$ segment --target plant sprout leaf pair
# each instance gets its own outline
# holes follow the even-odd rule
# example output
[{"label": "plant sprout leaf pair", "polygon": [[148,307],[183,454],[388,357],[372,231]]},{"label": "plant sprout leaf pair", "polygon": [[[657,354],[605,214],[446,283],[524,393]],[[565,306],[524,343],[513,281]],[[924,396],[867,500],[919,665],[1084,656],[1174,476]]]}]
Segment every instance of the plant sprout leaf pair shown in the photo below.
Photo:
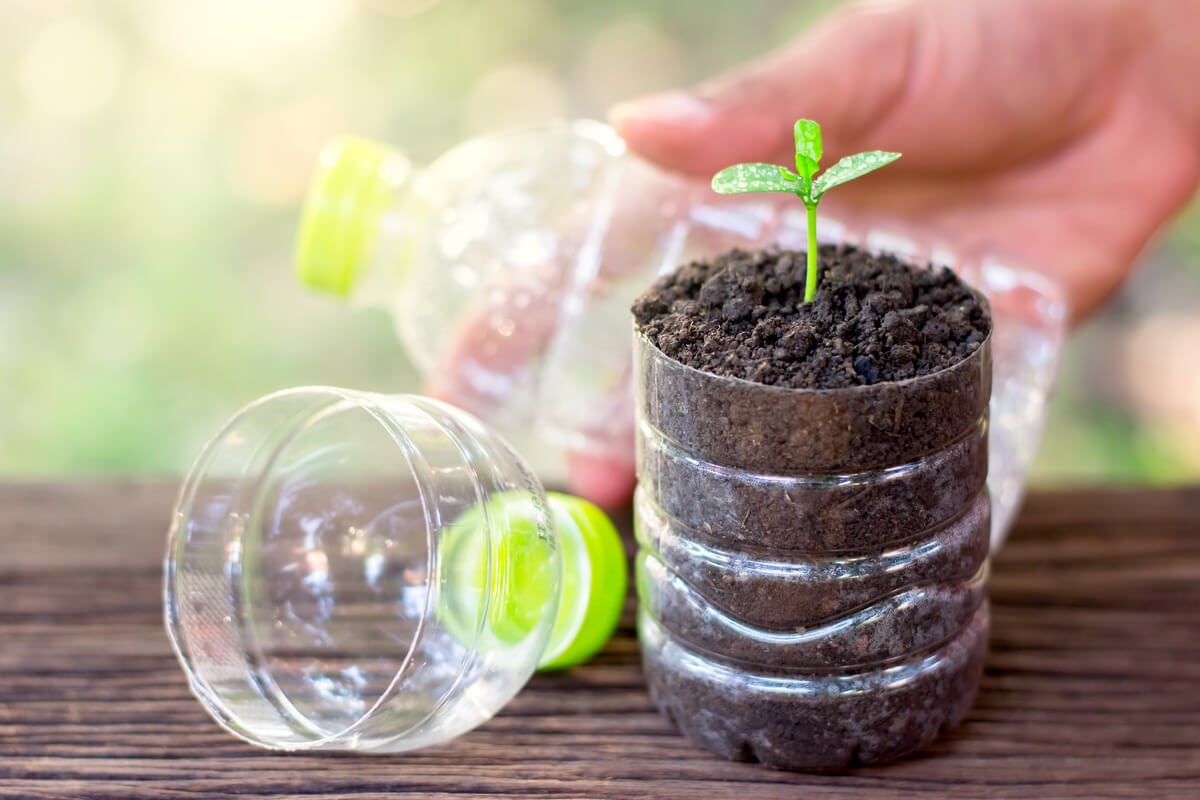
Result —
[{"label": "plant sprout leaf pair", "polygon": [[869,151],[844,157],[814,179],[822,153],[822,145],[819,125],[809,120],[799,120],[796,124],[796,163],[798,174],[783,166],[765,163],[746,163],[734,165],[721,170],[712,179],[712,189],[721,194],[761,192],[787,192],[796,194],[807,203],[816,203],[829,189],[856,179],[890,164],[901,157],[900,153],[881,151]]},{"label": "plant sprout leaf pair", "polygon": [[844,157],[818,176],[817,171],[824,152],[820,125],[812,120],[802,119],[796,121],[794,128],[796,173],[783,166],[764,163],[745,163],[728,167],[718,172],[712,179],[712,189],[719,194],[732,194],[756,192],[788,192],[796,195],[807,207],[808,243],[805,301],[810,302],[815,294],[818,271],[816,229],[816,208],[822,196],[830,189],[856,179],[885,166],[900,158],[901,154],[887,151],[870,151]]}]

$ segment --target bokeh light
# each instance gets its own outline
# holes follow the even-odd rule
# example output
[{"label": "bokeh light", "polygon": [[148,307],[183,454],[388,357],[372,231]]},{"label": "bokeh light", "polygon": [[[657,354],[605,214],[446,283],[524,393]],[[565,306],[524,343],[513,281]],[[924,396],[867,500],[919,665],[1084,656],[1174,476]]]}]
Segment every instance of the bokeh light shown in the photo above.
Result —
[{"label": "bokeh light", "polygon": [[80,14],[50,20],[28,43],[18,66],[18,75],[25,98],[33,115],[71,119],[85,116],[102,108],[114,95],[122,73],[124,58],[121,44],[115,35],[99,20]]}]

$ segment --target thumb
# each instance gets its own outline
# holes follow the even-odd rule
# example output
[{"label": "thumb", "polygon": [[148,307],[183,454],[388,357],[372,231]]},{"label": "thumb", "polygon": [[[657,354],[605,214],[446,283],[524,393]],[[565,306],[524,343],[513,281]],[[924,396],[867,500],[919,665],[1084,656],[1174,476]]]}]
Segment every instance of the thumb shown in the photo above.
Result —
[{"label": "thumb", "polygon": [[820,121],[828,141],[837,143],[839,150],[872,144],[863,140],[872,124],[880,119],[901,95],[908,75],[917,15],[913,3],[888,3],[857,4],[829,17],[779,51],[692,91],[676,91],[645,97],[617,105],[610,111],[610,121],[634,152],[663,167],[688,174],[707,175],[735,161],[773,160],[790,153],[792,124],[798,116]]}]

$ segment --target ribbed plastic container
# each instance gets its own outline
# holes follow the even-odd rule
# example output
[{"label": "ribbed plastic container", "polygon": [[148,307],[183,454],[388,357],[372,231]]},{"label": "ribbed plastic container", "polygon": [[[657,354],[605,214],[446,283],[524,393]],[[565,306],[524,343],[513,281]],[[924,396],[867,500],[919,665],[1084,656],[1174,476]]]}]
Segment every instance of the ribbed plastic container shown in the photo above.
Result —
[{"label": "ribbed plastic container", "polygon": [[991,505],[986,487],[988,408],[992,380],[991,337],[973,354],[947,369],[911,380],[838,390],[795,390],[712,375],[680,364],[639,333],[635,336],[639,487],[635,503],[640,637],[651,696],[689,738],[721,755],[788,769],[827,771],[889,760],[922,747],[962,718],[975,698],[986,652],[988,625],[986,590]]}]

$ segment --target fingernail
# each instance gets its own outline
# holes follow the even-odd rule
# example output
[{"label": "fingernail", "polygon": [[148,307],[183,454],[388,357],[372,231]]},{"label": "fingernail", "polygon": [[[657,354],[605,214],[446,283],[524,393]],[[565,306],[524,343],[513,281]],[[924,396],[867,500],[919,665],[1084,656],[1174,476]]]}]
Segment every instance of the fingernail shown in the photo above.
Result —
[{"label": "fingernail", "polygon": [[609,116],[613,123],[619,125],[626,122],[647,120],[679,126],[696,125],[705,121],[712,115],[712,109],[709,104],[692,94],[682,91],[670,91],[620,103],[612,107]]}]

